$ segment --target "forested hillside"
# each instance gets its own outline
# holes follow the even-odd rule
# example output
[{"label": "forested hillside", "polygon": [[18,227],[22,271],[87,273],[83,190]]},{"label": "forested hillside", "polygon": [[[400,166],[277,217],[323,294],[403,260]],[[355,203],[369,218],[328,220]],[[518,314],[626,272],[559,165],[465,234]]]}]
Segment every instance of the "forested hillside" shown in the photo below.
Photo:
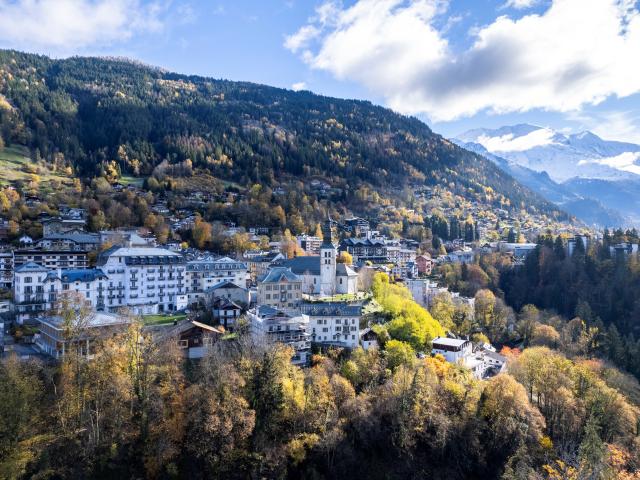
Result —
[{"label": "forested hillside", "polygon": [[515,181],[490,162],[451,143],[434,133],[422,122],[363,101],[343,100],[259,85],[175,74],[123,60],[84,58],[53,60],[46,57],[5,50],[0,52],[0,134],[5,144],[28,146],[35,157],[70,165],[78,176],[92,177],[115,171],[119,174],[148,177],[165,158],[171,165],[190,160],[196,169],[203,169],[218,178],[246,185],[256,183],[271,186],[296,178],[321,175],[330,182],[332,178],[346,179],[350,187],[369,184],[380,190],[412,184],[445,185],[454,193],[485,203],[545,213],[557,218],[566,217],[550,204]]}]

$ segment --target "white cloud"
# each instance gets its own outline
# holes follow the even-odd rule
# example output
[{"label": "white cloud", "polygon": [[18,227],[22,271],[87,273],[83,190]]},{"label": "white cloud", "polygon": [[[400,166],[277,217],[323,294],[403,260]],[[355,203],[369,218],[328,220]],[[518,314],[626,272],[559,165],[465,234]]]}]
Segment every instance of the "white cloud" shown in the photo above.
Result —
[{"label": "white cloud", "polygon": [[[442,14],[444,0],[359,0],[350,7],[339,7],[333,2],[323,4],[317,11],[325,14],[314,17],[293,36],[300,42],[288,41],[290,50],[298,52],[312,68],[328,71],[337,78],[359,82],[377,95],[384,96],[389,106],[404,113],[426,113],[435,121],[447,121],[485,111],[496,113],[521,112],[537,108],[565,112],[580,110],[584,105],[597,104],[610,96],[624,97],[640,91],[640,64],[636,61],[640,48],[640,14],[631,0],[555,0],[543,14],[530,14],[516,20],[502,15],[488,25],[474,29],[472,43],[465,51],[454,52],[443,32],[435,27],[435,19]],[[309,31],[320,30],[314,35],[316,47],[310,46]]]},{"label": "white cloud", "polygon": [[503,8],[526,9],[531,7],[538,3],[538,0],[507,0],[507,1],[503,6]]},{"label": "white cloud", "polygon": [[292,83],[291,89],[296,92],[299,91],[303,90],[307,88],[307,86],[305,82],[298,82],[293,84]]},{"label": "white cloud", "polygon": [[312,25],[305,25],[299,29],[296,33],[286,36],[284,46],[288,49],[294,53],[297,53],[300,49],[305,48],[312,39],[316,37],[320,34],[320,30]]},{"label": "white cloud", "polygon": [[64,51],[75,51],[90,47],[101,47],[125,41],[138,33],[162,30],[163,23],[159,16],[166,6],[155,2],[144,4],[137,0],[0,0],[0,44],[13,48]]},{"label": "white cloud", "polygon": [[525,151],[535,147],[549,145],[554,143],[554,138],[555,132],[547,128],[541,128],[524,135],[515,137],[512,133],[496,137],[489,137],[485,135],[478,136],[477,143],[482,145],[490,152],[512,152]]},{"label": "white cloud", "polygon": [[606,140],[614,140],[633,143],[640,144],[640,113],[636,112],[623,110],[624,111],[580,112],[570,112],[567,116],[568,120],[579,123],[582,130],[589,130]]},{"label": "white cloud", "polygon": [[616,156],[592,160],[581,160],[578,165],[588,164],[590,163],[608,166],[616,169],[640,175],[640,165],[634,163],[640,159],[640,152],[625,152]]}]

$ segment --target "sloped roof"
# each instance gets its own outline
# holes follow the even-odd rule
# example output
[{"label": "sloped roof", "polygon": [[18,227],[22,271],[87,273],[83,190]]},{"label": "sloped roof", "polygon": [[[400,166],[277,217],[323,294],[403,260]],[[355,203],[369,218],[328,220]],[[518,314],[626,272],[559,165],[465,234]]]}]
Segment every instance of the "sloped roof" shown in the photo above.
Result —
[{"label": "sloped roof", "polygon": [[61,280],[66,283],[71,283],[76,281],[85,282],[90,282],[102,278],[108,278],[101,269],[73,269],[71,270],[63,270],[61,273]]},{"label": "sloped roof", "polygon": [[288,268],[286,267],[276,267],[270,269],[265,276],[261,279],[261,283],[277,283],[282,281],[295,282],[301,282],[301,278],[299,277]]},{"label": "sloped roof", "polygon": [[50,270],[34,262],[30,261],[26,263],[15,269],[15,272],[47,272]]},{"label": "sloped roof", "polygon": [[282,261],[280,265],[288,268],[297,275],[302,275],[306,274],[315,275],[320,275],[320,256],[301,256]]},{"label": "sloped roof", "polygon": [[336,266],[336,275],[339,276],[357,276],[358,274],[352,269],[347,265],[342,263],[338,263]]},{"label": "sloped roof", "polygon": [[230,281],[226,280],[221,282],[220,282],[208,288],[207,291],[218,290],[216,289],[227,288],[231,288],[240,289],[244,291],[247,289],[240,286]]}]

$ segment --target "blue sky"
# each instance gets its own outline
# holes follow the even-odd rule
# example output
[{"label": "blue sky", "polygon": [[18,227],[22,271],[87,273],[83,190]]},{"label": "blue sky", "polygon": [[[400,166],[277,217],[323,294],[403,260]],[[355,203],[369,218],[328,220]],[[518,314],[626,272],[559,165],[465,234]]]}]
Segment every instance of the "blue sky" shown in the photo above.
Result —
[{"label": "blue sky", "polygon": [[287,88],[304,88],[323,95],[369,100],[421,118],[437,132],[449,137],[471,128],[528,122],[565,131],[593,130],[605,138],[640,142],[640,133],[640,17],[636,0],[338,0],[0,0],[0,46],[64,57],[71,55],[122,55],[182,73],[256,82]]}]

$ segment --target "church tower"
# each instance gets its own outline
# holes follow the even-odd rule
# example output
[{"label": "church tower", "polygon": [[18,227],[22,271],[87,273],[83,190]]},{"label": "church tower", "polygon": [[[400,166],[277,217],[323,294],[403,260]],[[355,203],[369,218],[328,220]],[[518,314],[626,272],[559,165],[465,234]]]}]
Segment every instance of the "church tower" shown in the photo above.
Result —
[{"label": "church tower", "polygon": [[326,296],[335,294],[336,286],[336,273],[337,251],[336,247],[333,242],[332,220],[329,217],[322,227],[323,238],[323,242],[320,247],[320,294]]}]

